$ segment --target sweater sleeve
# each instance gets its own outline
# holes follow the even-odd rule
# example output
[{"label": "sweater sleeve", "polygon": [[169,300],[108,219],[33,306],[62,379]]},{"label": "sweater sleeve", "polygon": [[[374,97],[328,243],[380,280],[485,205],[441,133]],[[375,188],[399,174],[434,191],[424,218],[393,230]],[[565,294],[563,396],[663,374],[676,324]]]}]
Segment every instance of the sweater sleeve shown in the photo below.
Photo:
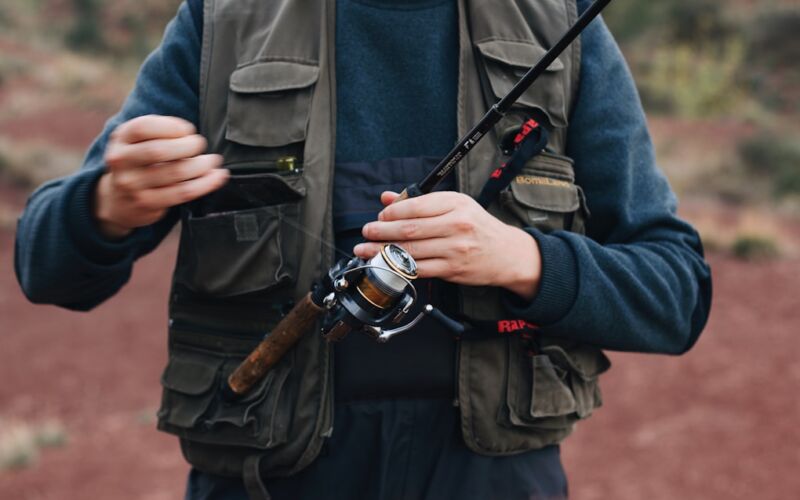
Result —
[{"label": "sweater sleeve", "polygon": [[[577,183],[583,188],[591,214],[586,236],[560,231],[545,234],[534,229],[527,230],[538,242],[542,257],[543,269],[539,292],[532,302],[524,303],[510,293],[506,297],[506,307],[513,313],[541,326],[543,333],[615,350],[669,353],[682,353],[693,345],[707,321],[711,299],[711,279],[709,267],[704,260],[700,238],[694,229],[676,216],[676,200],[665,178],[656,165],[654,150],[635,85],[622,55],[606,26],[598,19],[582,34],[581,82],[568,133],[568,153],[575,161]],[[585,8],[589,2],[581,1],[578,6]]]},{"label": "sweater sleeve", "polygon": [[95,185],[105,170],[103,158],[109,136],[118,125],[135,117],[151,114],[178,116],[196,124],[198,120],[198,90],[202,17],[196,0],[191,0],[179,8],[177,15],[168,26],[161,44],[144,62],[134,88],[117,115],[111,118],[90,148],[79,171],[69,176],[46,183],[32,194],[18,223],[15,247],[15,271],[23,291],[32,302],[53,304],[76,310],[89,310],[114,294],[128,281],[135,260],[153,250],[178,221],[177,210],[171,210],[160,222],[136,230],[122,241],[106,240],[99,231],[92,215],[92,202]]}]

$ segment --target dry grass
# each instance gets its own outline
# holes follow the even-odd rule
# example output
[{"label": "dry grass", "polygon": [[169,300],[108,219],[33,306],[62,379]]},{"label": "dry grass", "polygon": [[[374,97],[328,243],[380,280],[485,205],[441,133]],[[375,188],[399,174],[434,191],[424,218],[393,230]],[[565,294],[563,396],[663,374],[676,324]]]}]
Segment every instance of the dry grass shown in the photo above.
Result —
[{"label": "dry grass", "polygon": [[66,430],[60,422],[52,420],[37,424],[31,424],[20,421],[8,420],[0,420],[0,471],[25,468],[33,466],[37,462],[41,449],[60,447],[66,445],[68,438]]},{"label": "dry grass", "polygon": [[20,211],[4,205],[0,204],[0,230],[8,230],[12,229],[16,226],[16,222],[20,214]]},{"label": "dry grass", "polygon": [[746,259],[788,257],[798,256],[798,243],[791,233],[785,229],[779,218],[771,212],[753,208],[749,208],[723,214],[712,211],[699,211],[686,217],[700,233],[706,251],[725,253]]},{"label": "dry grass", "polygon": [[63,51],[48,52],[46,48],[36,48],[28,46],[29,54],[7,57],[8,52],[0,51],[0,84],[11,93],[0,108],[0,121],[11,121],[16,117],[66,105],[72,105],[87,109],[101,110],[110,114],[116,110],[130,88],[135,74],[134,69],[114,67],[103,61]]},{"label": "dry grass", "polygon": [[81,165],[82,155],[73,152],[60,149],[42,142],[11,143],[13,142],[0,138],[0,173],[15,182],[29,188],[35,187],[49,180],[72,173]]}]

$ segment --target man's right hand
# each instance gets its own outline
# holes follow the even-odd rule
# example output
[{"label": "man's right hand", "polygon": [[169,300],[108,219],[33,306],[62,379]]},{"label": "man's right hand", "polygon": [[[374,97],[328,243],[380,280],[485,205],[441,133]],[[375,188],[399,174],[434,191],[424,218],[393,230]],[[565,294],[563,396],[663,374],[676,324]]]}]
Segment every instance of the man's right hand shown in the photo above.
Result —
[{"label": "man's right hand", "polygon": [[93,213],[103,234],[112,239],[121,239],[128,235],[136,228],[152,224],[163,218],[170,207],[188,202],[214,191],[224,185],[229,176],[229,171],[220,168],[223,158],[219,155],[203,154],[207,147],[206,139],[197,134],[192,124],[180,118],[150,115],[133,119],[120,125],[112,134],[106,150],[105,161],[107,172],[101,177],[95,193]]}]

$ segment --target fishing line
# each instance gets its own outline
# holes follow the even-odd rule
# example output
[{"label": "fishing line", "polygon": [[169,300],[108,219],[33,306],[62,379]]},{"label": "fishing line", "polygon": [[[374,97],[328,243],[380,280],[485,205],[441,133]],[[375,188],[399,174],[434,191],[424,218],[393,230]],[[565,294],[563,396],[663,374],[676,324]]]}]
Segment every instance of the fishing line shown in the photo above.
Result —
[{"label": "fishing line", "polygon": [[[319,236],[311,232],[299,224],[294,222],[289,217],[281,217],[281,220],[290,226],[316,241],[323,244],[327,248],[334,251],[338,255],[349,260],[353,257],[336,248],[335,245],[328,241],[324,240]],[[254,206],[264,206],[265,203],[261,196],[259,196],[245,189],[241,186],[234,186],[231,187],[236,190],[236,194]]]},{"label": "fishing line", "polygon": [[282,220],[292,227],[306,235],[312,239],[322,244],[329,249],[334,251],[338,255],[344,258],[349,259],[353,257],[340,250],[334,245],[328,241],[324,240],[317,235],[311,232],[299,224],[294,222],[287,218],[283,218]]}]

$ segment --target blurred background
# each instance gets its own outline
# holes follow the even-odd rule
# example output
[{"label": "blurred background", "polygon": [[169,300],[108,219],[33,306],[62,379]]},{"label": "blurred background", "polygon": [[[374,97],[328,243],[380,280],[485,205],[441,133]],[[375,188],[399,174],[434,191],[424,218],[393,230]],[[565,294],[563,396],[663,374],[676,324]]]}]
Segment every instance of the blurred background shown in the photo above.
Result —
[{"label": "blurred background", "polygon": [[[681,358],[611,353],[614,368],[604,378],[605,406],[580,426],[562,449],[574,499],[781,499],[800,492],[800,430],[800,253],[800,1],[736,0],[615,0],[605,16],[634,73],[648,116],[660,163],[681,200],[680,215],[694,223],[703,235],[714,275],[715,296],[710,323],[695,349]],[[70,173],[79,166],[84,151],[130,90],[139,64],[158,42],[165,25],[174,14],[179,0],[2,0],[0,10],[0,499],[182,499],[186,470],[175,439],[156,432],[154,414],[159,402],[159,376],[165,360],[166,290],[177,244],[174,236],[137,264],[131,284],[89,315],[27,304],[12,273],[14,226],[29,192],[46,179]]]}]

